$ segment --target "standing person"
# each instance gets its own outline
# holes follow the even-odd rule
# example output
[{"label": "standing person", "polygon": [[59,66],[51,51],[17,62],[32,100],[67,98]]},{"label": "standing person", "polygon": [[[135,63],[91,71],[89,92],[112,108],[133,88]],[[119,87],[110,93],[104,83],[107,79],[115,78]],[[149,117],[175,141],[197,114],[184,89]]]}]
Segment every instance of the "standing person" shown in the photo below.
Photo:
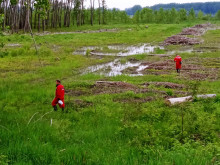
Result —
[{"label": "standing person", "polygon": [[60,80],[56,80],[56,91],[54,100],[52,101],[52,105],[54,109],[54,111],[57,111],[57,105],[56,107],[57,103],[61,109],[62,107],[62,111],[64,111],[65,106],[64,99],[65,92],[64,87],[65,86],[61,85],[61,81]]},{"label": "standing person", "polygon": [[176,55],[175,59],[174,57],[174,62],[176,62],[176,67],[177,73],[181,73],[180,72],[182,61],[181,57],[178,55]]}]

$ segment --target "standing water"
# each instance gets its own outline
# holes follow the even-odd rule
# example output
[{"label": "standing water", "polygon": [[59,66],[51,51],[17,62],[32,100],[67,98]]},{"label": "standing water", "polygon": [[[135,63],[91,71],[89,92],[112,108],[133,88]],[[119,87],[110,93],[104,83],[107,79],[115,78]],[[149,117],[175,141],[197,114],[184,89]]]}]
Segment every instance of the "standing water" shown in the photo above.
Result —
[{"label": "standing water", "polygon": [[134,55],[148,53],[152,53],[156,50],[154,49],[164,49],[164,47],[160,46],[154,46],[147,44],[141,44],[139,45],[133,45],[129,46],[125,45],[113,45],[107,46],[107,53],[106,50],[105,52],[103,47],[98,47],[94,46],[84,47],[79,50],[77,50],[73,53],[76,55],[80,54],[82,55],[86,55],[87,50],[93,51],[92,52],[92,54],[100,56],[117,56],[121,57]]},{"label": "standing water", "polygon": [[130,74],[128,74],[126,75],[133,76],[143,76],[143,74],[141,72],[149,66],[141,64],[141,62],[131,63],[132,62],[127,62],[123,64],[121,64],[119,59],[117,59],[112,62],[111,62],[104,64],[97,65],[89,67],[84,71],[84,74],[89,73],[99,73],[101,75],[109,76],[109,77],[113,76],[122,75],[124,70],[128,68],[135,68],[135,69],[134,73]]}]

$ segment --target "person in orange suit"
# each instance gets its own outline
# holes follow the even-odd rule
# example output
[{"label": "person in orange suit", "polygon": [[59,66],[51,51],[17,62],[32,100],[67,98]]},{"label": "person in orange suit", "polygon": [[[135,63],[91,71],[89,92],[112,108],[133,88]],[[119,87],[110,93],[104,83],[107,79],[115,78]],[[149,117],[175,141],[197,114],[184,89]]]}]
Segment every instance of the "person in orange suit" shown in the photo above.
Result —
[{"label": "person in orange suit", "polygon": [[174,62],[176,62],[176,67],[177,73],[180,73],[180,71],[182,63],[182,58],[178,55],[176,55],[175,59],[174,57]]},{"label": "person in orange suit", "polygon": [[57,105],[56,107],[57,103],[62,110],[63,111],[64,111],[65,105],[64,100],[65,90],[63,85],[61,85],[61,81],[60,80],[56,80],[56,88],[55,97],[53,101],[52,100],[52,105],[54,109],[54,111],[57,111]]}]

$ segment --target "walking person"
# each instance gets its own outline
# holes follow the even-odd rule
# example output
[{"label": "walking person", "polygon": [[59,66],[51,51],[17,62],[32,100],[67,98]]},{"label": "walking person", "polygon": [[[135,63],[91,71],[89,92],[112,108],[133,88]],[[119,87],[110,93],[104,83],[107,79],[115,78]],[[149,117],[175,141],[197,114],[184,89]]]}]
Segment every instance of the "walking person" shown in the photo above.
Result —
[{"label": "walking person", "polygon": [[52,105],[54,109],[54,111],[57,111],[57,105],[56,107],[57,103],[62,110],[63,111],[64,111],[65,105],[64,100],[65,90],[63,85],[61,85],[61,81],[60,80],[56,80],[56,88],[55,97],[53,101],[52,100]]},{"label": "walking person", "polygon": [[180,71],[182,63],[182,58],[178,55],[176,55],[175,59],[174,57],[174,62],[176,62],[176,67],[177,73],[180,73]]}]

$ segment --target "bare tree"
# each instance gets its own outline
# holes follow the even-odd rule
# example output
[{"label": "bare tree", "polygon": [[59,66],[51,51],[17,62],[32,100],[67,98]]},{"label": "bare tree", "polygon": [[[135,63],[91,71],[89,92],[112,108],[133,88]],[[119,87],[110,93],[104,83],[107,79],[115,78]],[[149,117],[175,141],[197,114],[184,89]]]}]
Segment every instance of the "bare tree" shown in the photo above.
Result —
[{"label": "bare tree", "polygon": [[102,21],[104,25],[105,23],[105,18],[106,4],[106,0],[102,0]]},{"label": "bare tree", "polygon": [[95,0],[90,0],[90,4],[91,16],[91,25],[93,26],[94,12],[94,6]]},{"label": "bare tree", "polygon": [[101,23],[101,2],[102,1],[98,0],[98,7],[99,5],[98,12],[98,20],[100,26]]}]

